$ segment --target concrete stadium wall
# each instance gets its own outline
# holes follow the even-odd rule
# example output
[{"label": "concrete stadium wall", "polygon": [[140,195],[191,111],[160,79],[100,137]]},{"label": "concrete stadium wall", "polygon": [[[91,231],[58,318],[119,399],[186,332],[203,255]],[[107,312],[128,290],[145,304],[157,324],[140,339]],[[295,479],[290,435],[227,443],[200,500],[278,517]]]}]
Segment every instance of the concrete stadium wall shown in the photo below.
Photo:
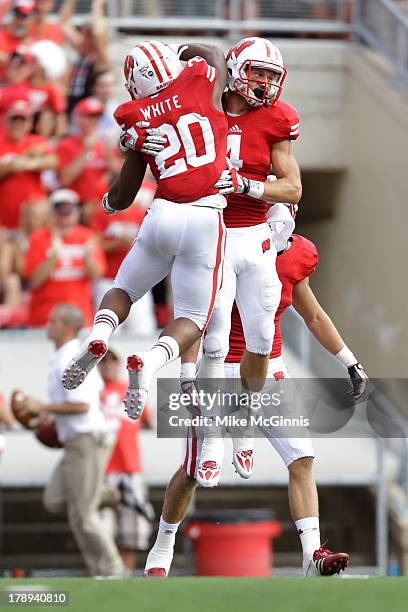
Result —
[{"label": "concrete stadium wall", "polygon": [[405,304],[408,298],[408,277],[406,269],[407,213],[408,106],[399,92],[391,87],[389,76],[361,50],[351,47],[348,57],[347,94],[345,105],[345,124],[344,140],[347,169],[338,185],[333,217],[320,222],[302,225],[300,216],[300,230],[317,243],[320,254],[320,264],[312,283],[313,287],[353,350],[365,364],[371,376],[384,377],[407,377],[406,351],[408,332]]}]

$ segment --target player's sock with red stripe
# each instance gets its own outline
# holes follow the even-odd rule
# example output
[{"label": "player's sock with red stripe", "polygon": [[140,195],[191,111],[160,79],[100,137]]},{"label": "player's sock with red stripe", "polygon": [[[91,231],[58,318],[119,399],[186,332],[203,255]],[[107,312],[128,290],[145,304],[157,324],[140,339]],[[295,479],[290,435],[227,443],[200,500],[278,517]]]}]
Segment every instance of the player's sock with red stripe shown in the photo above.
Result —
[{"label": "player's sock with red stripe", "polygon": [[145,355],[150,367],[157,371],[166,364],[178,358],[180,353],[179,345],[173,337],[169,336],[161,336],[149,352]]},{"label": "player's sock with red stripe", "polygon": [[301,541],[303,552],[303,569],[305,574],[315,551],[319,549],[321,545],[320,538],[320,534],[319,517],[308,517],[295,521],[296,528]]},{"label": "player's sock with red stripe", "polygon": [[113,311],[109,309],[101,309],[95,314],[93,326],[90,336],[88,337],[88,341],[99,340],[103,340],[107,345],[111,335],[116,329],[119,324],[119,320],[117,314]]},{"label": "player's sock with red stripe", "polygon": [[147,558],[145,568],[145,574],[153,568],[164,569],[167,575],[168,575],[173,557],[175,540],[176,534],[180,523],[168,523],[161,516],[160,520],[158,532],[154,546],[150,551]]}]

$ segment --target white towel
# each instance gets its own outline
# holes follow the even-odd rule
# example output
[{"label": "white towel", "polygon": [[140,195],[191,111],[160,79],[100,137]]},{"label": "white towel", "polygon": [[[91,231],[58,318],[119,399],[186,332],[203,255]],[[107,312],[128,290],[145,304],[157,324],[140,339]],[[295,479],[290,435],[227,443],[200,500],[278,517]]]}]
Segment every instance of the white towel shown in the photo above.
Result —
[{"label": "white towel", "polygon": [[284,250],[286,250],[289,237],[291,236],[295,228],[295,222],[289,211],[289,207],[282,203],[275,203],[268,211],[266,219],[271,229],[272,235],[272,240],[277,252]]}]

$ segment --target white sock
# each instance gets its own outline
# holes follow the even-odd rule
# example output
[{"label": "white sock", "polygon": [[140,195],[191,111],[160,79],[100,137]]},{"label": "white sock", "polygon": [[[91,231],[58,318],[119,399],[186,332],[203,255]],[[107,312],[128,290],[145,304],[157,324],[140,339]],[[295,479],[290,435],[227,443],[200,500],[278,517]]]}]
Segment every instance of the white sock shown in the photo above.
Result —
[{"label": "white sock", "polygon": [[181,522],[175,523],[169,523],[164,520],[162,516],[161,516],[159,524],[159,533],[162,533],[166,535],[176,534],[179,526]]},{"label": "white sock", "polygon": [[177,342],[173,337],[167,336],[162,336],[156,343],[148,353],[149,362],[156,371],[166,364],[178,358],[179,354],[179,346]]},{"label": "white sock", "polygon": [[180,377],[181,381],[192,381],[196,379],[196,363],[192,362],[185,362],[187,363],[182,362],[181,364],[180,373]]},{"label": "white sock", "polygon": [[160,519],[159,528],[155,543],[148,556],[145,567],[145,571],[154,567],[163,568],[166,570],[166,575],[169,572],[173,556],[174,547],[176,534],[180,523],[169,524],[161,517]]},{"label": "white sock", "polygon": [[88,337],[88,341],[97,340],[103,340],[108,344],[109,339],[111,335],[116,329],[119,324],[119,320],[117,314],[113,311],[109,309],[102,309],[96,312],[94,319],[93,327],[90,336]]},{"label": "white sock", "polygon": [[321,544],[320,542],[320,538],[319,517],[308,517],[295,521],[296,528],[301,541],[303,552],[303,556],[304,560],[310,560],[313,555],[314,551],[319,549]]},{"label": "white sock", "polygon": [[220,380],[224,379],[225,372],[224,371],[224,357],[210,357],[204,354],[201,359],[200,364],[198,375],[200,379],[205,379],[209,378],[220,379]]}]

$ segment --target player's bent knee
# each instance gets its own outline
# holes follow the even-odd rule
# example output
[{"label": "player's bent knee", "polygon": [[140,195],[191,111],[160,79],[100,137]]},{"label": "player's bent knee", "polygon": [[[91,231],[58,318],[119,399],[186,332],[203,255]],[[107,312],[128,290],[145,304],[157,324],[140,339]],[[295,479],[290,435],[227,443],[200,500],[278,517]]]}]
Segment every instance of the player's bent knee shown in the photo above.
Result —
[{"label": "player's bent knee", "polygon": [[128,295],[130,300],[131,300],[132,304],[138,301],[143,297],[144,293],[140,293],[129,287],[127,285],[121,278],[117,276],[114,281],[114,288],[119,289],[123,291]]},{"label": "player's bent knee", "polygon": [[210,359],[225,359],[228,353],[229,347],[227,342],[223,341],[223,339],[219,336],[211,334],[207,334],[204,340],[203,344],[203,348],[206,356]]},{"label": "player's bent knee", "polygon": [[298,457],[293,460],[287,467],[291,476],[300,477],[308,475],[312,472],[313,467],[314,457],[308,456]]},{"label": "player's bent knee", "polygon": [[198,333],[202,334],[205,328],[207,321],[207,315],[203,313],[193,313],[185,309],[179,308],[174,308],[174,320],[181,318],[187,319],[196,325],[198,329]]}]

